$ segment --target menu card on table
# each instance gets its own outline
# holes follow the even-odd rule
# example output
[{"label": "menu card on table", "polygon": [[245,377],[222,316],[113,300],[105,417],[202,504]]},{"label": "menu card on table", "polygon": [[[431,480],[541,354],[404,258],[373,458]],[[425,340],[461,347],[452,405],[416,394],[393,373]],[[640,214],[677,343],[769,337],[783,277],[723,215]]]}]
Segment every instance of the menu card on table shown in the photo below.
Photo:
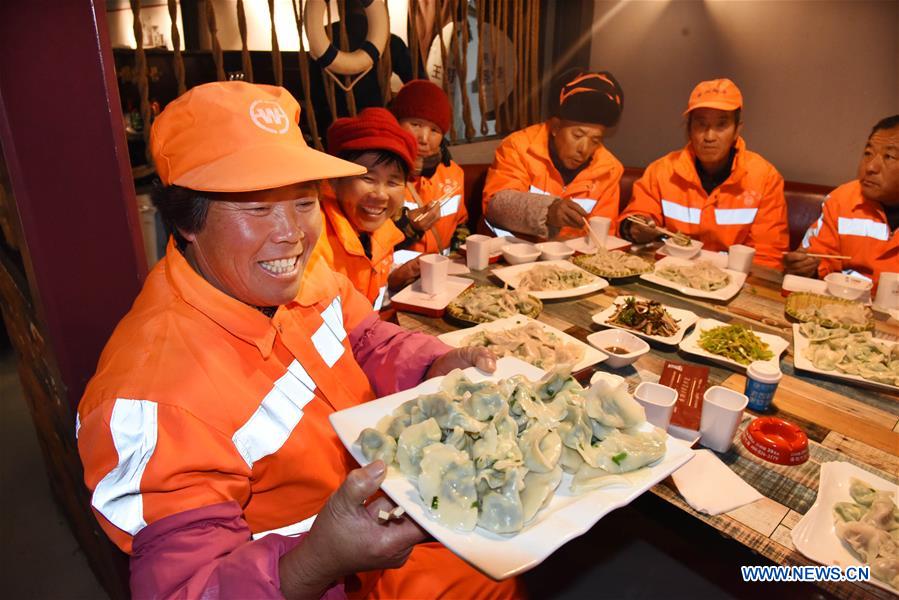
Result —
[{"label": "menu card on table", "polygon": [[698,431],[700,427],[703,397],[708,381],[709,367],[666,361],[663,368],[659,383],[677,390],[678,396],[670,424],[691,430]]}]

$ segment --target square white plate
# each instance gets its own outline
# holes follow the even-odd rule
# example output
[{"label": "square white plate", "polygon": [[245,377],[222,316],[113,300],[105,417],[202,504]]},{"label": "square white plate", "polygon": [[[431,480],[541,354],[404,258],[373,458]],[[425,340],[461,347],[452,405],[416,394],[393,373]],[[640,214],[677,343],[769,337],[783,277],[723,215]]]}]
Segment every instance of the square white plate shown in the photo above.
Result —
[{"label": "square white plate", "polygon": [[724,301],[730,300],[739,293],[746,278],[747,274],[727,269],[723,269],[731,278],[730,283],[725,287],[715,291],[707,291],[685,286],[659,276],[654,272],[668,266],[688,266],[694,261],[667,256],[656,262],[654,271],[640,275],[641,279],[676,290],[684,295]]},{"label": "square white plate", "polygon": [[[728,261],[728,254],[725,252],[717,252],[701,249],[697,255],[688,259],[681,259],[684,260],[692,260],[690,261],[703,260],[709,262],[715,266],[724,269],[727,267]],[[670,256],[666,247],[667,246],[663,245],[656,250],[656,256],[666,257]],[[671,257],[675,259],[679,257]]]},{"label": "square white plate", "polygon": [[420,279],[415,281],[396,294],[391,297],[392,303],[409,305],[431,310],[443,310],[450,302],[475,282],[471,279],[453,276],[448,276],[446,288],[442,294],[428,294],[422,291]]},{"label": "square white plate", "polygon": [[624,304],[628,298],[634,297],[641,301],[646,299],[636,296],[619,296],[614,303],[601,312],[592,316],[593,322],[600,325],[624,330],[646,339],[669,345],[676,345],[680,343],[688,329],[697,322],[698,316],[692,312],[663,305],[664,308],[678,324],[678,330],[674,335],[666,336],[649,335],[640,331],[609,322],[609,320],[615,312],[618,306]]},{"label": "square white plate", "polygon": [[[442,525],[429,516],[415,485],[396,469],[390,469],[382,488],[392,500],[404,508],[415,521],[453,552],[494,579],[504,579],[518,574],[538,565],[566,542],[585,533],[601,518],[613,510],[628,504],[692,458],[693,453],[685,443],[668,436],[666,455],[656,463],[626,475],[631,485],[603,488],[576,495],[570,492],[571,475],[565,474],[552,499],[522,531],[515,535],[494,534],[479,527],[470,532],[457,531]],[[359,464],[368,464],[355,441],[365,427],[375,427],[378,421],[404,402],[423,394],[437,392],[442,378],[433,378],[414,388],[331,414],[330,420],[338,436]],[[508,357],[498,360],[496,372],[490,376],[474,368],[466,369],[465,374],[473,381],[505,379],[519,373],[533,380],[543,376],[543,371],[515,358]]]},{"label": "square white plate", "polygon": [[557,299],[574,297],[598,291],[608,286],[609,282],[584,270],[566,260],[550,260],[516,265],[494,269],[493,274],[512,287],[517,289],[520,280],[527,271],[539,266],[554,266],[565,269],[580,271],[590,277],[590,282],[580,286],[563,290],[548,290],[542,291],[528,290],[529,294],[539,299]]},{"label": "square white plate", "polygon": [[[826,565],[837,565],[843,568],[852,565],[858,566],[862,564],[843,544],[836,535],[832,509],[837,502],[853,502],[849,490],[851,478],[857,478],[869,484],[876,489],[893,492],[894,500],[899,502],[899,486],[847,462],[828,462],[821,463],[818,494],[812,506],[792,530],[791,537],[795,548],[811,560]],[[897,590],[872,577],[868,583],[897,594]]]},{"label": "square white plate", "polygon": [[[711,353],[699,346],[699,339],[702,332],[716,327],[729,325],[728,324],[714,319],[700,319],[689,336],[684,339],[679,345],[680,349],[689,354],[700,356],[735,368],[744,372],[747,366],[723,356]],[[789,346],[789,341],[779,336],[757,331],[753,331],[762,341],[768,344],[773,356],[768,362],[779,367],[780,356]]]},{"label": "square white plate", "polygon": [[[566,245],[576,252],[587,254],[592,254],[596,252],[596,247],[588,236],[580,238],[575,238],[565,241]],[[631,242],[611,235],[608,235],[604,247],[607,250],[614,250],[625,249],[631,246]]]},{"label": "square white plate", "polygon": [[441,341],[453,347],[462,347],[465,339],[482,331],[501,331],[527,325],[529,323],[535,323],[545,331],[556,336],[565,344],[572,344],[582,349],[584,353],[583,359],[574,365],[572,369],[575,372],[603,361],[607,358],[606,354],[559,330],[535,319],[522,315],[514,315],[486,323],[480,324],[474,327],[445,333],[438,336]]},{"label": "square white plate", "polygon": [[[892,392],[899,392],[899,387],[867,379],[857,375],[845,373],[836,369],[829,371],[818,368],[808,359],[804,356],[804,352],[811,342],[800,332],[800,324],[794,322],[793,327],[794,354],[793,359],[795,369],[812,372],[824,375],[834,379],[838,379],[849,381],[859,382],[867,386]],[[881,340],[885,342],[892,343],[888,340]]]}]

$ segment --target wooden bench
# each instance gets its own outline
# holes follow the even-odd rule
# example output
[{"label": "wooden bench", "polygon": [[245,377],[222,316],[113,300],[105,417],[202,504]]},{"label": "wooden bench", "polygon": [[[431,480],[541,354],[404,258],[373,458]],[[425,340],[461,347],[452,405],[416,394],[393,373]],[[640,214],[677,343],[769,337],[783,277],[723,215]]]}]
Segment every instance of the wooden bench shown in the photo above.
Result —
[{"label": "wooden bench", "polygon": [[[790,239],[790,248],[797,248],[807,229],[821,215],[821,207],[826,196],[833,189],[827,186],[785,181],[785,195],[787,203]],[[481,216],[481,200],[488,164],[471,164],[462,166],[465,173],[465,200],[471,223],[477,223]],[[624,208],[630,199],[634,183],[643,174],[644,168],[627,167],[621,181],[620,207]]]}]

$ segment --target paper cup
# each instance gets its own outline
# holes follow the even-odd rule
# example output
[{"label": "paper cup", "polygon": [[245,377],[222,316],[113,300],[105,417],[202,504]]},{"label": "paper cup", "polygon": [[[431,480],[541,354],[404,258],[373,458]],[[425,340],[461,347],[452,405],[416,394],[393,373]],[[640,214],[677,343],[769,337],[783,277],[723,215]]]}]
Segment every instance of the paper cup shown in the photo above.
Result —
[{"label": "paper cup", "polygon": [[430,254],[419,257],[421,285],[423,293],[434,295],[444,293],[446,286],[450,259],[444,256],[437,254]]},{"label": "paper cup", "polygon": [[874,303],[879,308],[887,310],[899,310],[899,273],[887,272],[882,272],[879,277],[878,285]]},{"label": "paper cup", "polygon": [[753,247],[737,244],[729,247],[727,268],[733,270],[745,273],[749,273],[751,268],[754,256],[756,251]]},{"label": "paper cup", "polygon": [[726,452],[731,446],[743,414],[748,402],[746,395],[720,386],[712,386],[704,393],[700,427],[700,444],[717,452]]},{"label": "paper cup", "polygon": [[641,382],[634,392],[634,397],[645,409],[647,421],[664,430],[668,428],[678,396],[677,391],[670,387],[650,382]]},{"label": "paper cup", "polygon": [[487,268],[492,247],[492,240],[495,238],[479,234],[475,234],[467,237],[465,242],[466,244],[466,263],[469,269],[474,270],[483,270]]},{"label": "paper cup", "polygon": [[[597,238],[604,246],[607,240],[611,224],[611,219],[604,217],[592,217],[588,219],[590,228]],[[588,244],[592,245],[593,241],[589,235],[587,239]]]}]

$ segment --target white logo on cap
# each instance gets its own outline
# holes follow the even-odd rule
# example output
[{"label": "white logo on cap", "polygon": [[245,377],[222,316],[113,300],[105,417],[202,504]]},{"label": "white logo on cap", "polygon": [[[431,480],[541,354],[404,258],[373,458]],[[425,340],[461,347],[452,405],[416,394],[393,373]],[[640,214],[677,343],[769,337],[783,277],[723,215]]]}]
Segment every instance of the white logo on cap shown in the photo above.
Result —
[{"label": "white logo on cap", "polygon": [[281,105],[274,101],[266,100],[256,100],[250,106],[249,113],[252,120],[255,125],[264,130],[271,133],[282,134],[286,133],[289,129],[290,121]]}]

